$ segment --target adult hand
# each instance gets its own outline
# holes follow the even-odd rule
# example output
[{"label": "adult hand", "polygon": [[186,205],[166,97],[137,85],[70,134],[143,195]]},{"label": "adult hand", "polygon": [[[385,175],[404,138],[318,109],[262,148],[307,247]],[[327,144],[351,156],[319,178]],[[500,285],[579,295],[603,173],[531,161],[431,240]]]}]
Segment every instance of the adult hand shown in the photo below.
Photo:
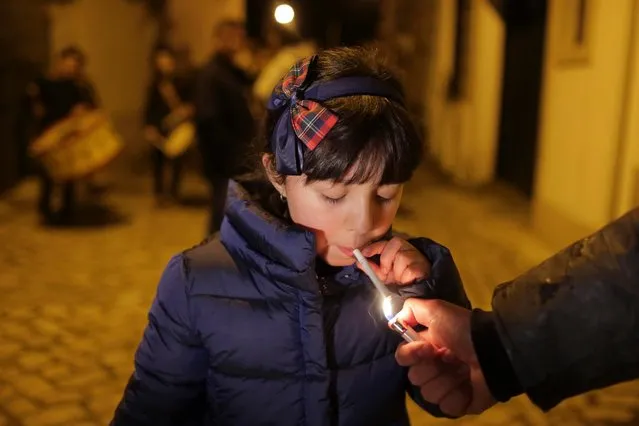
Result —
[{"label": "adult hand", "polygon": [[426,401],[437,404],[444,413],[456,417],[468,414],[478,414],[493,406],[496,402],[487,385],[476,355],[471,338],[471,311],[440,300],[428,300],[408,299],[397,317],[407,325],[414,326],[419,324],[429,328],[419,334],[423,341],[400,345],[396,352],[396,359],[400,365],[409,367],[408,377],[412,384],[420,388],[421,394]]}]

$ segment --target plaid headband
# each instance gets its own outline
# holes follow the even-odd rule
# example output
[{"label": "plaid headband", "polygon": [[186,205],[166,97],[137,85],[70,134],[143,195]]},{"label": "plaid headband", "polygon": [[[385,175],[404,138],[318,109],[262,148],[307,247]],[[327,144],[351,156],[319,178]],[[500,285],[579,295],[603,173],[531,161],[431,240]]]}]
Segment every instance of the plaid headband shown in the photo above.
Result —
[{"label": "plaid headband", "polygon": [[306,149],[311,150],[316,148],[338,121],[338,116],[320,103],[333,98],[360,95],[385,97],[403,105],[403,97],[400,92],[382,80],[371,77],[345,77],[325,82],[312,83],[310,76],[317,60],[317,55],[297,62],[283,78],[274,91],[266,107],[272,111],[282,111],[271,136],[271,148],[276,157],[277,171],[285,175],[301,175],[303,168],[303,155]]}]

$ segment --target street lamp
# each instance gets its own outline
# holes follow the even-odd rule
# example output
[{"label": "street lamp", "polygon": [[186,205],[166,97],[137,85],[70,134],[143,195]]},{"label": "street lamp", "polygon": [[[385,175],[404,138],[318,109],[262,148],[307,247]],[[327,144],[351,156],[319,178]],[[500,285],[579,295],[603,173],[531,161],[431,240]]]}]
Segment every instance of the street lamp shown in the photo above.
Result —
[{"label": "street lamp", "polygon": [[290,24],[293,20],[295,16],[295,12],[292,6],[285,4],[280,4],[275,8],[274,15],[276,22],[283,25]]}]

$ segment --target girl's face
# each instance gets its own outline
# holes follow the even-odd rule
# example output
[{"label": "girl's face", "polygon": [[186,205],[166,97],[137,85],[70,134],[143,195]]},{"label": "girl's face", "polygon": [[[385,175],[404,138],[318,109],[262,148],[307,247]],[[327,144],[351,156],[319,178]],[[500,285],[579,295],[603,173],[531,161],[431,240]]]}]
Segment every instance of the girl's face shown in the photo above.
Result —
[{"label": "girl's face", "polygon": [[318,181],[307,183],[306,176],[288,176],[284,184],[275,186],[286,198],[291,219],[297,224],[313,232],[316,237],[316,247],[318,255],[330,265],[337,266],[345,266],[354,264],[353,249],[362,248],[383,236],[391,226],[400,204],[403,188],[402,184],[378,185],[374,183],[354,184],[346,184],[330,181]]}]

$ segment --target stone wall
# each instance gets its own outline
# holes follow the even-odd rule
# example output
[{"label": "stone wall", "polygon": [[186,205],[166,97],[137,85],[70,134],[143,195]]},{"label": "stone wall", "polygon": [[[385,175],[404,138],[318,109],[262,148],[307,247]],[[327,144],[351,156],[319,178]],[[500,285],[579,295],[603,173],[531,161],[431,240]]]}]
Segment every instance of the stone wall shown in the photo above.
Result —
[{"label": "stone wall", "polygon": [[13,185],[27,172],[25,132],[21,132],[21,109],[26,84],[46,65],[49,46],[47,11],[37,2],[20,0],[1,0],[0,5],[0,169],[0,193]]}]

